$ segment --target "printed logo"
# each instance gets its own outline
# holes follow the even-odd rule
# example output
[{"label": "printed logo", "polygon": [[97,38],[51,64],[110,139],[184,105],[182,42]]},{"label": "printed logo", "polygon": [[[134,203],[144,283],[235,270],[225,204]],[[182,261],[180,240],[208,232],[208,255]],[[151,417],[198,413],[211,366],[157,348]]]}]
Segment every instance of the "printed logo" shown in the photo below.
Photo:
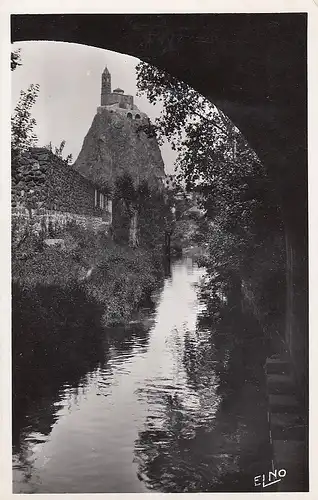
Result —
[{"label": "printed logo", "polygon": [[257,476],[254,477],[254,486],[257,487],[261,486],[264,488],[272,485],[279,482],[287,475],[287,471],[285,469],[281,469],[279,470],[275,469],[272,473],[272,471],[268,472],[268,475],[264,474]]}]

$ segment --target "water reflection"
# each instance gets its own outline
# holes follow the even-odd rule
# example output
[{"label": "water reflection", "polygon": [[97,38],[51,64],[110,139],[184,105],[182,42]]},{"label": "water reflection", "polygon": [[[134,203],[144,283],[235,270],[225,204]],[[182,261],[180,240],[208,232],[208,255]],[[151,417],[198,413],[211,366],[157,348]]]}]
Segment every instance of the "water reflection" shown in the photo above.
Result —
[{"label": "water reflection", "polygon": [[207,317],[204,302],[199,299],[196,286],[204,274],[188,259],[172,263],[171,275],[166,278],[163,289],[154,294],[152,303],[138,313],[126,327],[112,328],[104,331],[102,339],[102,358],[94,358],[77,379],[71,377],[54,390],[48,386],[36,403],[30,406],[17,426],[14,453],[14,493],[90,493],[163,491],[170,492],[193,491],[250,491],[255,466],[258,473],[267,457],[262,388],[255,380],[255,373],[258,363],[253,353],[256,346],[250,332],[255,332],[255,326],[240,321],[240,331],[236,331],[238,318],[213,325]]},{"label": "water reflection", "polygon": [[173,394],[154,391],[148,395],[148,406],[160,408],[160,418],[148,417],[135,445],[135,458],[138,465],[138,474],[151,490],[167,492],[220,492],[253,491],[253,477],[258,474],[258,470],[267,470],[270,465],[270,449],[268,439],[264,385],[262,366],[264,349],[261,333],[251,317],[242,316],[240,312],[232,310],[232,314],[222,314],[227,319],[213,327],[204,310],[199,317],[195,332],[189,330],[184,332],[182,350],[177,331],[174,343],[183,354],[182,364],[187,378],[186,382],[182,387],[174,388]]}]

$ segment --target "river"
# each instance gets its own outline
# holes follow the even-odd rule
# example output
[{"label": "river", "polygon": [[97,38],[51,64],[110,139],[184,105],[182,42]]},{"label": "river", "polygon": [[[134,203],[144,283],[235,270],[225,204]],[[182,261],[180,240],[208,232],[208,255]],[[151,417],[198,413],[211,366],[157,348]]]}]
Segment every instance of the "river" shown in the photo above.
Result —
[{"label": "river", "polygon": [[[104,359],[87,372],[75,385],[64,383],[53,397],[43,395],[28,411],[18,429],[18,437],[14,447],[13,464],[13,493],[71,493],[221,491],[252,491],[254,475],[266,472],[268,465],[268,437],[264,391],[260,376],[255,376],[257,369],[255,357],[246,351],[244,342],[233,347],[233,322],[219,330],[203,323],[205,304],[200,300],[197,287],[204,274],[188,257],[171,264],[171,274],[165,280],[163,287],[154,294],[153,307],[141,310],[130,326],[105,330]],[[248,344],[250,349],[256,339],[252,336]]]}]

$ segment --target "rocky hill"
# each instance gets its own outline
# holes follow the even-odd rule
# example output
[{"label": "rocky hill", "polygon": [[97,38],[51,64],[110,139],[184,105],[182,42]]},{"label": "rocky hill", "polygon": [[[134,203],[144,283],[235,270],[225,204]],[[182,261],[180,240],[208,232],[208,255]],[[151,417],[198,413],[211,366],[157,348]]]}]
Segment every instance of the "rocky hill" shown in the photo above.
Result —
[{"label": "rocky hill", "polygon": [[131,113],[116,106],[102,106],[98,109],[91,126],[85,138],[79,155],[73,167],[87,178],[101,185],[105,185],[113,189],[116,178],[128,172],[137,186],[139,184],[146,179],[150,187],[154,189],[161,189],[164,174],[164,165],[159,147],[156,139],[151,133],[147,116],[143,113],[138,113],[136,106]]}]

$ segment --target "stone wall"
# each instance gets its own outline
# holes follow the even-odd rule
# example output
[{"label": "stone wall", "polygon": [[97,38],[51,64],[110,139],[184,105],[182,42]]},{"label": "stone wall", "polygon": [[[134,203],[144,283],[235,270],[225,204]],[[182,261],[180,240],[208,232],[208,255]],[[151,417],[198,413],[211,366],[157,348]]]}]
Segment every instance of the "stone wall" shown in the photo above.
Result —
[{"label": "stone wall", "polygon": [[[106,195],[105,191],[85,178],[62,160],[45,148],[33,148],[23,154],[18,165],[12,172],[12,221],[15,233],[21,235],[28,231],[33,233],[46,235],[50,232],[60,231],[70,220],[81,226],[95,230],[99,228],[105,228],[111,224],[111,204]],[[103,194],[104,208],[100,204],[101,194]]]},{"label": "stone wall", "polygon": [[84,177],[61,159],[49,151],[44,148],[32,148],[28,152],[24,153],[17,168],[12,174],[12,206],[17,207],[22,206],[34,208],[45,208],[49,210],[57,210],[63,212],[70,212],[76,214],[102,216],[102,210],[99,206],[95,207],[95,189],[105,193],[105,190],[101,190],[95,185]]},{"label": "stone wall", "polygon": [[41,209],[28,209],[21,207],[17,208],[12,208],[12,225],[15,231],[15,236],[18,241],[22,236],[29,232],[39,236],[54,236],[62,230],[68,223],[72,222],[86,229],[90,229],[94,231],[100,230],[104,228],[107,230],[108,226],[107,222],[103,221],[103,217],[82,215],[66,212],[61,212],[53,210]]},{"label": "stone wall", "polygon": [[134,106],[133,97],[134,96],[117,93],[111,93],[109,94],[102,94],[101,101],[101,106],[106,106],[116,104],[125,109],[130,109],[132,110]]}]

